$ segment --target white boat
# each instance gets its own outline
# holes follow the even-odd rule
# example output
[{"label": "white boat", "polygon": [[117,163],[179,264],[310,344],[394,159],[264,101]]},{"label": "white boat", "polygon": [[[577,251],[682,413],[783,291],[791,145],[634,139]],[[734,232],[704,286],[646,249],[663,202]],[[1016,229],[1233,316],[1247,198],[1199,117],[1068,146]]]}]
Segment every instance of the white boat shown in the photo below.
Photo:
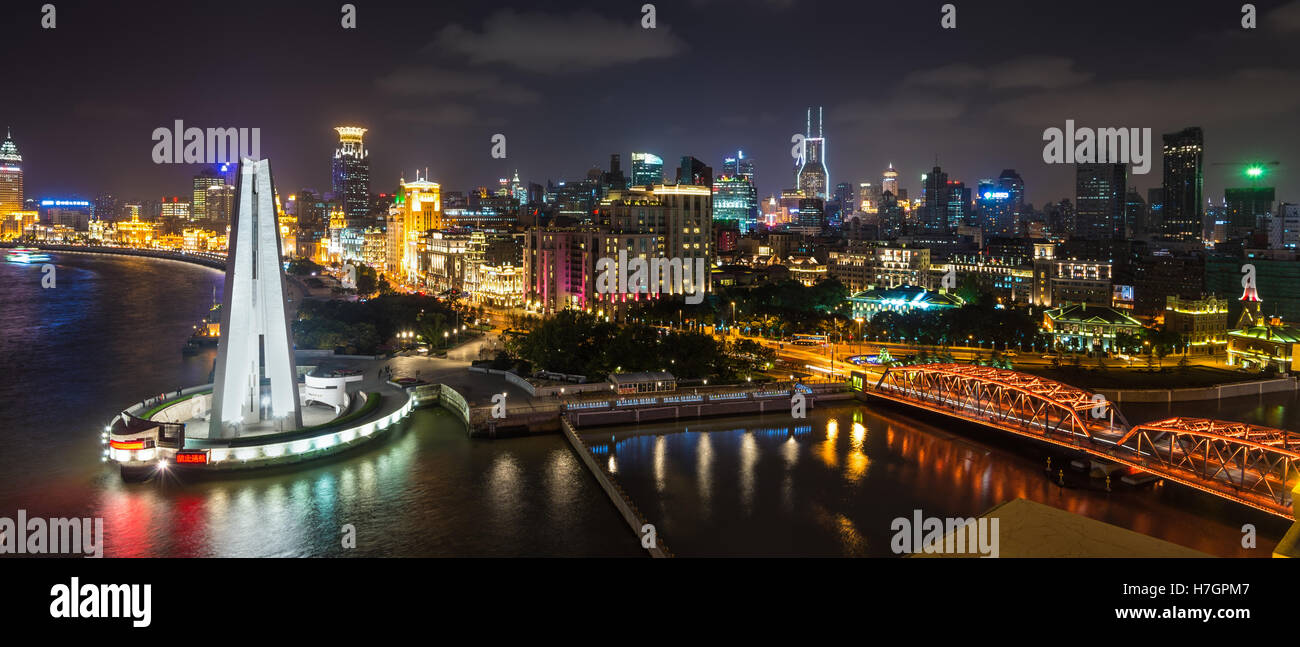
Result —
[{"label": "white boat", "polygon": [[35,248],[15,248],[9,250],[6,254],[6,259],[8,262],[23,263],[28,263],[47,262],[51,260],[51,256]]}]

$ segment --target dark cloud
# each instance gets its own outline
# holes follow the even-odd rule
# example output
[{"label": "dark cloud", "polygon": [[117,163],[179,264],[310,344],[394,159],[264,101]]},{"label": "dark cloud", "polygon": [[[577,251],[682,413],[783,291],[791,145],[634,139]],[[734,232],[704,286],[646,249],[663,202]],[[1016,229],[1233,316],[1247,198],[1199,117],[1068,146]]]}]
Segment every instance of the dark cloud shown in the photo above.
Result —
[{"label": "dark cloud", "polygon": [[1015,88],[1062,88],[1083,83],[1092,78],[1093,74],[1076,71],[1074,62],[1071,58],[1052,56],[1028,56],[986,66],[978,66],[967,63],[958,63],[914,72],[904,77],[904,84],[911,86],[960,89],[971,88],[1008,89]]},{"label": "dark cloud", "polygon": [[1034,93],[998,102],[992,106],[991,112],[1013,122],[1022,123],[1062,122],[1066,119],[1091,120],[1106,126],[1159,127],[1166,124],[1182,123],[1203,125],[1241,123],[1256,119],[1294,114],[1300,107],[1300,71],[1275,69],[1244,69],[1224,75],[1171,79],[1133,79],[1091,84],[1068,89]]},{"label": "dark cloud", "polygon": [[539,100],[539,94],[516,84],[503,82],[500,78],[488,73],[463,71],[431,66],[402,67],[376,81],[377,86],[383,90],[398,95],[433,98],[446,97],[474,97],[481,100],[514,104],[530,104]]},{"label": "dark cloud", "polygon": [[628,13],[621,19],[614,19],[583,11],[566,15],[502,10],[487,18],[480,32],[455,23],[443,28],[434,43],[436,50],[466,57],[473,64],[502,63],[533,72],[553,74],[580,72],[676,56],[686,49],[685,43],[673,34],[670,27],[661,23],[654,29],[643,29],[640,23],[641,13]]},{"label": "dark cloud", "polygon": [[480,122],[479,116],[476,110],[465,105],[450,103],[442,103],[426,108],[404,108],[395,110],[388,113],[388,117],[393,120],[407,123],[440,126],[462,126]]},{"label": "dark cloud", "polygon": [[1295,0],[1268,13],[1259,19],[1259,26],[1267,30],[1283,34],[1295,34],[1300,31],[1300,0]]}]

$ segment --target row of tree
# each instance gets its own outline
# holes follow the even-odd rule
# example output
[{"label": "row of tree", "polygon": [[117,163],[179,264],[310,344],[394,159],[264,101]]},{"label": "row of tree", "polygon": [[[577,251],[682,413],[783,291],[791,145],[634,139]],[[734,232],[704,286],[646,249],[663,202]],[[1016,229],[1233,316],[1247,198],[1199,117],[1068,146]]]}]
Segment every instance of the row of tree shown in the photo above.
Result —
[{"label": "row of tree", "polygon": [[512,328],[527,333],[508,335],[503,350],[505,358],[525,361],[530,369],[582,375],[594,380],[603,379],[610,373],[640,371],[667,371],[682,379],[711,379],[726,381],[749,377],[770,366],[774,358],[774,351],[751,341],[723,342],[703,333],[692,331],[669,331],[642,323],[615,324],[593,314],[574,310],[566,310],[546,318],[518,318],[511,321]]}]

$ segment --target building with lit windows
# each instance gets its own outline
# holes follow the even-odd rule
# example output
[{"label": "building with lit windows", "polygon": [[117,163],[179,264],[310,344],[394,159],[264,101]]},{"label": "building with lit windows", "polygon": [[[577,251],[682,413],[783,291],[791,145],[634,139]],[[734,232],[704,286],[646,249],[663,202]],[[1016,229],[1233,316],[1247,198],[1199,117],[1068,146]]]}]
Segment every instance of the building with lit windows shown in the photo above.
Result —
[{"label": "building with lit windows", "polygon": [[130,247],[145,248],[154,246],[154,239],[157,234],[157,223],[139,221],[139,209],[131,211],[131,219],[116,223],[115,230],[116,242],[120,245]]},{"label": "building with lit windows", "polygon": [[632,171],[631,186],[646,186],[663,184],[663,159],[653,153],[633,152],[631,156],[632,164]]},{"label": "building with lit windows", "polygon": [[1125,214],[1127,191],[1127,166],[1123,164],[1076,164],[1075,237],[1096,240],[1124,238],[1126,233]]},{"label": "building with lit windows", "polygon": [[796,180],[796,187],[803,192],[806,197],[820,199],[824,202],[829,199],[829,174],[825,159],[826,147],[823,126],[823,109],[818,107],[816,113],[816,127],[814,136],[813,119],[813,108],[808,108],[806,123],[806,133],[804,137]]},{"label": "building with lit windows", "polygon": [[1018,224],[1011,192],[1000,187],[992,180],[981,180],[978,186],[977,194],[975,198],[979,224],[985,234],[992,236],[1015,236],[1018,232]]},{"label": "building with lit windows", "polygon": [[368,266],[381,273],[387,260],[387,233],[380,227],[369,227],[364,230],[363,257],[362,261]]},{"label": "building with lit windows", "polygon": [[657,255],[693,263],[696,258],[702,258],[706,267],[712,266],[713,222],[712,188],[707,186],[661,184],[647,187],[634,186],[625,191],[611,191],[608,198],[599,202],[603,220],[613,232],[632,232],[654,234],[663,238]]},{"label": "building with lit windows", "polygon": [[[39,203],[40,220],[42,224],[55,225],[69,228],[78,231],[87,231],[93,214],[93,207],[91,201],[72,199],[43,199]],[[185,206],[184,213],[188,214],[188,203],[178,203]]]},{"label": "building with lit windows", "polygon": [[363,137],[368,129],[349,126],[335,127],[339,135],[339,143],[332,160],[332,189],[335,199],[341,203],[348,218],[362,224],[369,214],[370,167],[367,151],[364,146]]},{"label": "building with lit windows", "polygon": [[0,146],[0,217],[4,217],[8,214],[25,210],[22,162],[22,157],[14,141],[10,129]]},{"label": "building with lit windows", "polygon": [[828,275],[837,279],[847,287],[851,294],[878,287],[889,288],[907,285],[931,288],[931,255],[929,249],[884,245],[856,245],[845,251],[831,251],[828,260]]},{"label": "building with lit windows", "polygon": [[954,294],[939,292],[911,285],[902,285],[890,288],[876,288],[860,292],[848,298],[851,305],[852,318],[870,321],[877,314],[887,311],[905,314],[918,310],[941,310],[961,307],[965,303]]},{"label": "building with lit windows", "polygon": [[1056,258],[1052,245],[1035,245],[1035,256],[1033,260],[1033,273],[1031,281],[1033,305],[1043,307],[1059,306],[1074,303],[1087,303],[1100,306],[1111,306],[1114,295],[1112,280],[1112,264],[1108,262],[1098,262]]},{"label": "building with lit windows", "polygon": [[658,298],[658,294],[643,295],[620,290],[605,295],[597,290],[597,263],[602,258],[609,258],[615,262],[614,271],[619,271],[620,251],[626,252],[626,259],[659,257],[664,235],[656,233],[616,233],[589,226],[562,228],[532,228],[526,232],[523,258],[525,305],[531,310],[545,314],[567,309],[584,310],[604,314],[607,308],[612,310],[629,301]]},{"label": "building with lit windows", "polygon": [[465,281],[469,259],[467,255],[470,239],[470,233],[466,231],[432,231],[425,236],[425,246],[427,257],[427,265],[422,273],[425,278],[424,285],[435,292],[450,291],[459,292],[465,290]]},{"label": "building with lit windows", "polygon": [[1203,169],[1204,139],[1202,129],[1198,127],[1190,127],[1178,132],[1163,135],[1163,172],[1162,203],[1160,209],[1164,236],[1177,240],[1195,240],[1201,237],[1203,216],[1205,205],[1203,197]]},{"label": "building with lit windows", "polygon": [[[201,222],[209,218],[207,207],[208,188],[224,185],[226,180],[216,171],[210,168],[201,170],[193,179],[191,209],[191,218],[197,222]],[[226,218],[225,222],[228,222],[229,214],[227,206]]]},{"label": "building with lit windows", "polygon": [[507,264],[496,265],[485,263],[471,263],[466,274],[465,289],[473,303],[510,308],[522,307],[525,296],[523,267]]},{"label": "building with lit windows", "polygon": [[1216,354],[1227,346],[1228,318],[1229,310],[1227,300],[1218,298],[1212,295],[1197,299],[1184,299],[1174,295],[1168,295],[1164,317],[1165,329],[1182,335],[1187,341],[1191,352]]},{"label": "building with lit windows", "polygon": [[405,281],[412,284],[419,283],[420,256],[422,252],[426,232],[442,229],[444,225],[443,219],[441,189],[439,184],[421,178],[417,175],[416,180],[407,182],[403,177],[395,204],[400,211],[401,232],[404,239],[401,254],[401,273]]},{"label": "building with lit windows", "polygon": [[753,184],[742,177],[722,175],[716,178],[713,183],[713,219],[720,226],[737,229],[742,235],[757,229],[758,210],[757,193]]},{"label": "building with lit windows", "polygon": [[1116,336],[1123,333],[1137,337],[1143,326],[1135,319],[1121,311],[1110,307],[1082,303],[1062,306],[1044,311],[1044,328],[1052,337],[1055,345],[1068,349],[1087,351],[1116,351]]},{"label": "building with lit windows", "polygon": [[12,240],[23,236],[39,223],[39,211],[23,211],[0,212],[0,240]]}]

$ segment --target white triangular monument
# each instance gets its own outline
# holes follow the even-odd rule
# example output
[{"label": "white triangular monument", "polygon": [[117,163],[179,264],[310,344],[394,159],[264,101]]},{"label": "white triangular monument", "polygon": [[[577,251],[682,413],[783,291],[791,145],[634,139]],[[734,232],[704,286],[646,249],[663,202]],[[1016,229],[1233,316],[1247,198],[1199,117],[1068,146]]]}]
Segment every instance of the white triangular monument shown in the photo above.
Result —
[{"label": "white triangular monument", "polygon": [[295,362],[290,337],[284,278],[281,262],[282,253],[269,161],[244,158],[239,166],[238,209],[231,224],[218,353],[215,369],[214,393],[209,426],[209,438],[233,438],[254,430],[293,429],[302,427]]}]

